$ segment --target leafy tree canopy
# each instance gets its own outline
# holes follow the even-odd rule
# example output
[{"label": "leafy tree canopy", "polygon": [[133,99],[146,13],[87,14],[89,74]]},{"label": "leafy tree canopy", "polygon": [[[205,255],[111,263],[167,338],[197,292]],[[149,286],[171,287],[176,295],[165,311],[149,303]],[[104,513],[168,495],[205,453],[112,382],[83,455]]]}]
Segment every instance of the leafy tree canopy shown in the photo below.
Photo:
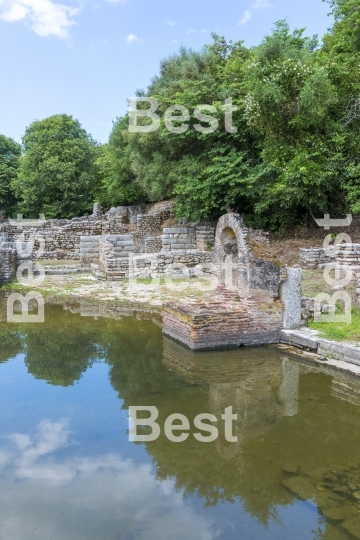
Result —
[{"label": "leafy tree canopy", "polygon": [[64,218],[76,216],[89,212],[95,197],[96,187],[96,177],[94,168],[95,150],[96,144],[89,134],[83,129],[78,121],[65,114],[51,116],[43,120],[33,122],[26,130],[23,139],[24,153],[20,160],[20,166],[19,173],[13,184],[16,194],[20,200],[20,207],[25,214],[31,217],[36,217],[40,213],[44,213],[47,218],[60,217]]},{"label": "leafy tree canopy", "polygon": [[12,139],[7,137],[4,135],[0,135],[0,210],[6,215],[10,215],[13,213],[16,202],[14,194],[11,187],[12,182],[16,178],[19,165],[19,159],[21,155],[21,145],[17,143]]}]

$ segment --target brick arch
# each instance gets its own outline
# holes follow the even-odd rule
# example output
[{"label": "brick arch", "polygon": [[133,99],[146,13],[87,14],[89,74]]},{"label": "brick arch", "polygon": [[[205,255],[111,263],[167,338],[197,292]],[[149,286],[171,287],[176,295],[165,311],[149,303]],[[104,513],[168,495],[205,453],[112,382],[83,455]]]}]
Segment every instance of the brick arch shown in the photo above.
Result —
[{"label": "brick arch", "polygon": [[250,290],[250,276],[249,249],[246,241],[248,233],[248,230],[239,214],[230,213],[222,216],[218,222],[215,235],[215,243],[214,247],[215,263],[217,267],[218,277],[220,286],[225,286],[225,277],[224,264],[227,257],[232,254],[233,264],[237,264],[237,268],[234,268],[233,279],[237,286],[237,290],[242,298],[246,298]]}]

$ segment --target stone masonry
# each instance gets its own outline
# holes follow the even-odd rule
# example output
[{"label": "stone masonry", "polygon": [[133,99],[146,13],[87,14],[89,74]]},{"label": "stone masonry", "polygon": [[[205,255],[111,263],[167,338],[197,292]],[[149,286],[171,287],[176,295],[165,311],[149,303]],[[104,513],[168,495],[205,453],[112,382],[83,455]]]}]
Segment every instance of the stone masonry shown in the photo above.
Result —
[{"label": "stone masonry", "polygon": [[206,276],[206,289],[211,284],[214,290],[212,300],[205,302],[194,300],[164,306],[163,333],[194,350],[235,347],[279,342],[281,328],[296,328],[301,321],[301,270],[280,268],[271,258],[262,255],[268,239],[265,235],[247,228],[238,214],[228,213],[219,219],[216,229],[211,224],[167,226],[173,215],[173,203],[169,201],[161,204],[111,208],[105,215],[96,203],[91,216],[69,220],[45,220],[42,215],[39,220],[11,220],[0,225],[0,283],[7,283],[16,266],[27,260],[47,259],[80,260],[82,272],[88,267],[98,279],[119,280],[137,278],[146,278]]},{"label": "stone masonry", "polygon": [[[293,275],[277,266],[272,260],[262,259],[257,253],[262,250],[258,239],[254,239],[238,214],[226,214],[219,219],[215,236],[214,261],[218,284],[212,300],[207,302],[197,301],[174,303],[167,304],[164,309],[163,326],[163,333],[194,350],[217,349],[279,342],[281,330],[286,320],[289,325],[294,326],[301,321],[301,289],[298,285],[298,270]],[[280,284],[288,279],[292,283],[288,288],[291,294],[280,296]]]},{"label": "stone masonry", "polygon": [[310,248],[306,249],[301,247],[300,252],[300,262],[301,266],[308,268],[318,268],[322,266],[327,263],[331,262],[331,258],[327,256],[323,248]]},{"label": "stone masonry", "polygon": [[16,264],[16,252],[13,244],[8,241],[9,239],[7,233],[2,232],[0,235],[0,285],[8,284],[15,270]]}]

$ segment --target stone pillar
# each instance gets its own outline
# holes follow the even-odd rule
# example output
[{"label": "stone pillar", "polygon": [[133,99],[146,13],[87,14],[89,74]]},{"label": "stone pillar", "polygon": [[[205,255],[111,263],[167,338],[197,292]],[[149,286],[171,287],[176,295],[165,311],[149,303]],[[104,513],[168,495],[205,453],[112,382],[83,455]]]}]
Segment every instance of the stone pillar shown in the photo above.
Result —
[{"label": "stone pillar", "polygon": [[3,247],[0,248],[0,285],[8,284],[12,275],[15,270],[16,262],[16,251],[14,247],[10,244],[3,244]]},{"label": "stone pillar", "polygon": [[103,213],[101,207],[102,206],[98,203],[94,203],[93,208],[93,217],[97,220],[101,220],[102,218]]},{"label": "stone pillar", "polygon": [[8,234],[9,233],[4,232],[0,232],[0,245],[3,244],[7,243],[9,241]]},{"label": "stone pillar", "polygon": [[283,322],[283,329],[295,329],[301,327],[301,291],[302,273],[301,269],[295,268],[287,268],[287,280],[281,284],[280,295],[285,307]]}]

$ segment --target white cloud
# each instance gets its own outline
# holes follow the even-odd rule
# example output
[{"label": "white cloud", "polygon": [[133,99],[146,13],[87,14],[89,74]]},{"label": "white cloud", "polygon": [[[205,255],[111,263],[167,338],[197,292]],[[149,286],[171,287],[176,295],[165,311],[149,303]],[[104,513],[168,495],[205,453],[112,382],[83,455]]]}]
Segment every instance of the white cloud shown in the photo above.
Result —
[{"label": "white cloud", "polygon": [[173,27],[171,26],[176,26],[177,24],[178,23],[172,20],[168,20],[163,23],[166,24],[168,26]]},{"label": "white cloud", "polygon": [[129,2],[126,0],[104,0],[106,1],[113,4],[121,3],[122,4],[126,4]]},{"label": "white cloud", "polygon": [[202,29],[201,32],[203,33],[207,33],[210,31],[207,29]]},{"label": "white cloud", "polygon": [[118,454],[112,453],[87,456],[80,455],[81,445],[73,447],[79,452],[66,454],[56,451],[69,445],[69,432],[67,420],[57,422],[43,421],[31,436],[14,434],[7,438],[16,444],[4,453],[7,457],[0,466],[1,479],[0,502],[0,538],[15,540],[67,540],[71,538],[85,538],[91,540],[102,538],[132,538],[136,528],[136,539],[165,538],[164,531],[171,531],[171,540],[214,540],[222,535],[211,518],[198,513],[184,499],[183,492],[175,487],[175,480],[158,481],[150,463],[135,463],[131,460],[125,460]]},{"label": "white cloud", "polygon": [[245,10],[243,17],[238,23],[240,25],[245,25],[250,21],[252,17],[252,13],[248,10]]},{"label": "white cloud", "polygon": [[139,42],[140,40],[135,34],[131,33],[126,37],[126,40],[129,45],[130,44],[134,42]]},{"label": "white cloud", "polygon": [[[255,0],[255,2],[251,7],[251,9],[262,9],[269,8],[273,6],[268,0]],[[242,19],[238,21],[239,26],[240,25],[245,25],[251,20],[253,16],[253,12],[250,10],[245,10]]]},{"label": "white cloud", "polygon": [[189,29],[185,32],[188,34],[196,33],[195,32],[195,30],[193,29]]},{"label": "white cloud", "polygon": [[261,9],[268,8],[273,6],[274,5],[270,3],[266,0],[256,0],[254,5],[250,6],[254,9]]},{"label": "white cloud", "polygon": [[72,18],[80,10],[61,4],[57,4],[49,0],[0,0],[0,19],[9,22],[13,22],[24,21],[38,35],[42,37],[55,36],[61,39],[66,39],[69,37],[68,28],[76,23]]}]

